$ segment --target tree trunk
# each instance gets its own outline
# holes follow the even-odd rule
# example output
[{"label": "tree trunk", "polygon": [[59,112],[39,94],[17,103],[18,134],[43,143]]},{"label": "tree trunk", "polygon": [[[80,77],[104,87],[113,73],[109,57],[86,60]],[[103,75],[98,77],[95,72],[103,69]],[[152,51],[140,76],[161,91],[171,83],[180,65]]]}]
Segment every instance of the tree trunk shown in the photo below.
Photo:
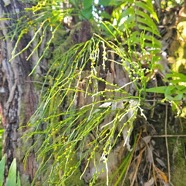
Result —
[{"label": "tree trunk", "polygon": [[[31,153],[26,163],[26,168],[24,168],[23,160],[25,155],[26,149],[21,148],[25,145],[21,138],[23,134],[27,129],[26,125],[32,115],[37,107],[38,100],[38,96],[39,92],[35,89],[33,81],[34,80],[33,75],[29,75],[34,65],[34,59],[32,58],[28,60],[26,59],[28,55],[28,50],[22,53],[16,57],[12,59],[12,53],[14,49],[19,33],[19,31],[16,31],[15,24],[21,17],[24,13],[24,8],[29,5],[18,0],[10,1],[4,1],[0,0],[0,18],[8,17],[9,18],[0,22],[0,37],[4,39],[0,39],[0,106],[3,118],[3,125],[5,129],[3,147],[3,152],[7,157],[7,164],[5,176],[7,176],[7,171],[14,157],[17,159],[18,168],[22,177],[22,182],[24,186],[30,183],[34,176],[35,171],[37,166],[35,160],[35,153]],[[32,36],[29,32],[25,37],[23,37],[16,48],[16,52],[20,51],[27,45],[28,41]],[[33,141],[30,141],[30,145],[35,142],[33,138]],[[15,37],[12,35],[15,34]]]}]

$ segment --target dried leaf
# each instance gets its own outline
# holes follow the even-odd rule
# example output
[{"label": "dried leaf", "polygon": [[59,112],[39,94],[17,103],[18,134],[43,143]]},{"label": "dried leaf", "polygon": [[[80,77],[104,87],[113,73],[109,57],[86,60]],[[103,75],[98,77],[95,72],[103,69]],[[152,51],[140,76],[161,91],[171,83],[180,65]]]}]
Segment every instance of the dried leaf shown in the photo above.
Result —
[{"label": "dried leaf", "polygon": [[85,101],[84,90],[83,91],[84,86],[84,82],[82,81],[83,82],[79,82],[78,86],[77,99],[77,106],[81,108],[81,107],[85,105]]},{"label": "dried leaf", "polygon": [[126,146],[129,152],[130,151],[132,150],[130,144],[129,145],[130,141],[130,135],[129,137],[130,126],[128,125],[126,125],[123,130],[122,132],[124,140],[124,147],[126,144]]},{"label": "dried leaf", "polygon": [[104,93],[107,99],[108,98],[113,98],[114,96],[113,91],[109,91],[112,90],[113,90],[113,85],[112,87],[114,80],[112,73],[108,72],[106,76],[106,80],[107,84],[106,82],[105,93]]},{"label": "dried leaf", "polygon": [[141,139],[147,144],[151,141],[151,136],[146,136]]},{"label": "dried leaf", "polygon": [[154,162],[153,157],[152,149],[148,147],[147,148],[147,160],[151,163],[153,163]]},{"label": "dried leaf", "polygon": [[116,77],[114,65],[114,64],[113,60],[110,64],[110,70],[113,75],[114,79]]},{"label": "dried leaf", "polygon": [[165,173],[160,170],[159,168],[155,167],[156,172],[158,176],[165,184],[168,183],[168,179]]},{"label": "dried leaf", "polygon": [[103,108],[107,108],[112,105],[112,102],[106,102],[102,104],[98,107]]},{"label": "dried leaf", "polygon": [[134,175],[133,175],[130,186],[134,186],[134,183],[137,177],[137,172],[139,172],[139,167],[141,163],[144,151],[145,151],[145,148],[143,148],[142,150],[141,148],[139,155],[137,157],[137,162],[136,162]]},{"label": "dried leaf", "polygon": [[125,89],[128,93],[129,89],[129,86],[126,86],[124,85],[127,85],[130,81],[128,74],[122,67],[122,65],[116,64],[115,65],[116,78],[115,76],[114,80],[119,87],[123,87],[125,86],[125,87]]},{"label": "dried leaf", "polygon": [[[129,123],[131,124],[127,124],[123,130],[122,134],[123,133],[124,142],[124,146],[126,145],[128,150],[130,151],[132,150],[129,143],[130,141],[130,135],[133,129],[133,123]],[[129,101],[130,106],[129,106],[130,108],[128,114],[127,112],[127,117],[125,118],[129,120],[132,119],[135,115],[135,114],[137,111],[138,101],[132,100]]]},{"label": "dried leaf", "polygon": [[157,158],[156,157],[156,161],[163,167],[166,168],[166,165],[165,164],[161,159]]},{"label": "dried leaf", "polygon": [[151,179],[144,183],[144,186],[153,186],[154,184],[154,178],[152,177]]}]

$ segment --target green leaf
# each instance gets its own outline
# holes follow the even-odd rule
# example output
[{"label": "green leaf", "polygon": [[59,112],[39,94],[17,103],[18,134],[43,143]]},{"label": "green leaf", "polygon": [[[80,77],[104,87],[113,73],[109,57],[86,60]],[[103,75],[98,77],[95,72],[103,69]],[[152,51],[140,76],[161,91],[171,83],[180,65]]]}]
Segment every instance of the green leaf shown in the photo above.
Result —
[{"label": "green leaf", "polygon": [[0,129],[0,135],[2,135],[4,131],[4,129]]},{"label": "green leaf", "polygon": [[135,25],[135,20],[134,16],[132,16],[128,18],[127,19],[124,23],[125,27],[128,29],[132,29]]},{"label": "green leaf", "polygon": [[3,186],[4,176],[5,165],[6,159],[6,157],[5,154],[0,162],[0,186]]},{"label": "green leaf", "polygon": [[101,5],[105,6],[109,6],[111,1],[112,0],[100,0],[99,3]]},{"label": "green leaf", "polygon": [[88,9],[92,7],[93,3],[93,0],[83,0],[83,5],[84,9]]},{"label": "green leaf", "polygon": [[133,3],[134,0],[127,0],[127,2],[125,2],[122,0],[111,0],[109,4],[111,6],[116,6],[117,7],[121,5],[121,4],[124,5],[131,3]]},{"label": "green leaf", "polygon": [[131,7],[122,12],[120,17],[123,18],[123,17],[127,17],[131,15],[134,15],[135,11],[134,12],[134,8]]},{"label": "green leaf", "polygon": [[124,18],[125,19],[127,20],[132,17],[133,21],[135,19],[134,15],[135,13],[134,12],[134,8],[131,7],[127,9],[120,14],[120,19],[119,17],[118,23],[121,24],[121,20],[122,22]]},{"label": "green leaf", "polygon": [[2,18],[4,17],[0,18],[0,21],[10,20],[10,18]]},{"label": "green leaf", "polygon": [[140,16],[137,17],[137,22],[140,22],[146,25],[151,29],[153,30],[151,32],[159,36],[160,36],[159,32],[156,25],[152,19],[151,19],[149,15],[139,10],[136,10],[136,14]]},{"label": "green leaf", "polygon": [[7,180],[6,185],[7,186],[11,186],[16,185],[16,179],[17,175],[16,174],[17,170],[16,169],[16,160],[15,157],[10,167]]},{"label": "green leaf", "polygon": [[[166,74],[166,78],[179,78],[177,79],[178,81],[179,82],[186,82],[186,76],[184,74],[173,72],[174,73]],[[171,82],[175,80],[170,80]]]},{"label": "green leaf", "polygon": [[88,20],[92,18],[92,7],[91,7],[87,9],[83,9],[81,12],[82,16]]},{"label": "green leaf", "polygon": [[153,42],[151,43],[154,44],[154,43],[158,45],[160,48],[161,44],[160,41],[156,39],[156,38],[151,35],[144,34],[143,37],[145,40]]},{"label": "green leaf", "polygon": [[157,16],[157,15],[153,9],[152,2],[150,1],[148,2],[139,1],[135,2],[135,5],[143,9],[144,10],[148,11],[153,18],[158,22],[159,22],[159,20]]},{"label": "green leaf", "polygon": [[21,186],[20,174],[18,172],[17,181],[17,186]]},{"label": "green leaf", "polygon": [[182,85],[177,85],[177,89],[182,92],[185,93],[186,93],[186,86]]},{"label": "green leaf", "polygon": [[178,101],[182,99],[183,98],[183,94],[186,92],[186,90],[185,86],[180,86],[170,85],[168,86],[163,86],[150,88],[146,90],[146,92],[161,93],[165,95],[165,99],[171,101]]},{"label": "green leaf", "polygon": [[159,36],[159,33],[158,33],[154,30],[147,26],[140,24],[138,24],[139,29],[144,31],[148,31],[158,36]]},{"label": "green leaf", "polygon": [[178,101],[182,100],[183,96],[183,94],[179,94],[174,96],[171,95],[167,95],[166,98],[167,100],[172,101]]},{"label": "green leaf", "polygon": [[[178,101],[182,99],[183,98],[183,94],[185,91],[183,93],[182,85],[181,87],[179,86],[171,85],[169,85],[166,90],[165,93],[165,97],[167,100],[174,101]],[[180,89],[178,88],[180,87]]]},{"label": "green leaf", "polygon": [[127,38],[126,43],[126,44],[129,43],[133,45],[133,44],[137,44],[140,43],[140,38],[139,34],[141,34],[137,31],[135,31]]},{"label": "green leaf", "polygon": [[104,18],[105,19],[110,19],[111,17],[112,16],[105,11],[104,11],[100,13],[102,14],[100,16]]},{"label": "green leaf", "polygon": [[167,86],[162,86],[158,87],[155,87],[147,89],[146,88],[146,92],[156,93],[160,93],[164,94],[167,88]]}]

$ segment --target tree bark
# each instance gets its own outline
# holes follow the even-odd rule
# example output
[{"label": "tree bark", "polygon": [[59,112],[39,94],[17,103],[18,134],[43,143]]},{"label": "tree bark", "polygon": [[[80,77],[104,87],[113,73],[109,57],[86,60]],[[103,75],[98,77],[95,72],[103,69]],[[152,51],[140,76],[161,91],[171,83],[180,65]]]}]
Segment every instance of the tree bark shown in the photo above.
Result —
[{"label": "tree bark", "polygon": [[[12,56],[12,52],[14,48],[18,34],[20,33],[16,32],[15,23],[24,13],[24,8],[29,5],[17,0],[10,1],[6,1],[0,0],[0,18],[8,17],[8,19],[4,19],[4,21],[0,21],[0,35],[2,39],[0,41],[0,102],[1,113],[2,111],[3,125],[5,129],[4,136],[3,148],[3,152],[7,157],[7,163],[5,177],[7,176],[7,171],[14,157],[17,159],[18,170],[19,170],[22,177],[22,185],[28,185],[32,180],[37,166],[36,164],[34,152],[30,154],[30,155],[26,164],[26,168],[24,168],[23,160],[25,155],[25,149],[21,148],[25,145],[21,138],[23,134],[27,129],[26,125],[30,118],[34,112],[37,106],[38,100],[38,96],[39,92],[35,89],[33,81],[33,76],[29,76],[30,73],[34,65],[32,57],[29,61],[26,60],[29,50],[25,51],[16,57],[11,60]],[[27,34],[27,36],[22,38],[16,50],[17,53],[22,50],[27,44],[31,34]],[[34,139],[30,143],[30,145],[34,143]],[[15,37],[11,39],[14,33]]]}]

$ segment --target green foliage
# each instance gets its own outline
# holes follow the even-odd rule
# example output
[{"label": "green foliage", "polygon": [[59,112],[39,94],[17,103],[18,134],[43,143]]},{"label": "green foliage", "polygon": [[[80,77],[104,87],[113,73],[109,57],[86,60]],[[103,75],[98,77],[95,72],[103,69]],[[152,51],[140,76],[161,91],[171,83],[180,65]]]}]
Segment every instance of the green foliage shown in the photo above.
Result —
[{"label": "green foliage", "polygon": [[111,1],[112,0],[100,0],[99,3],[101,5],[105,6],[109,6],[109,5]]},{"label": "green foliage", "polygon": [[179,107],[180,103],[184,98],[185,100],[186,92],[186,77],[185,75],[180,73],[173,72],[169,74],[166,74],[165,81],[166,82],[170,85],[166,86],[163,86],[150,88],[145,91],[150,92],[158,93],[163,94],[164,94],[164,99],[161,101],[167,101],[173,103],[173,105],[176,107],[172,109],[177,109],[178,113],[180,113],[180,109]]},{"label": "green foliage", "polygon": [[0,186],[4,185],[3,184],[4,178],[4,174],[5,166],[6,158],[4,155],[0,162]]},{"label": "green foliage", "polygon": [[[40,55],[39,54],[39,59],[35,62],[37,63],[31,73],[32,74],[37,67],[38,65],[41,61],[47,54],[50,48],[50,45],[53,39],[56,32],[61,25],[63,20],[65,16],[68,16],[71,12],[70,6],[69,8],[62,9],[61,5],[61,1],[56,0],[54,1],[49,0],[47,1],[38,1],[35,6],[29,7],[31,8],[26,8],[25,11],[26,16],[22,16],[16,23],[14,26],[16,26],[16,29],[14,29],[14,33],[11,34],[11,38],[16,40],[15,46],[12,52],[12,59],[10,59],[10,61],[27,50],[31,47],[34,47],[30,54],[28,56],[26,60],[28,60],[34,55],[38,56],[38,50],[42,51]],[[29,33],[33,34],[32,35],[32,38],[22,50],[17,51],[18,46],[21,41],[21,39]],[[45,46],[42,48],[40,47]]]},{"label": "green foliage", "polygon": [[[7,176],[6,184],[4,185],[9,186],[21,186],[20,180],[19,173],[17,172],[16,159],[14,159],[11,164],[11,165],[9,169],[8,178]],[[4,178],[5,165],[6,159],[6,157],[5,154],[0,162],[0,186],[3,186]]]},{"label": "green foliage", "polygon": [[14,159],[11,164],[10,168],[9,169],[8,178],[7,176],[6,186],[11,186],[16,185],[14,186],[19,186],[21,185],[20,182],[19,172],[17,176],[17,172],[16,159]]},{"label": "green foliage", "polygon": [[[112,37],[116,38],[118,35],[124,34],[123,43],[129,44],[134,46],[135,48],[139,43],[142,44],[142,48],[143,48],[145,44],[145,47],[152,47],[159,48],[161,47],[160,42],[153,36],[160,36],[159,33],[158,29],[154,21],[158,22],[158,19],[156,13],[154,12],[152,3],[149,0],[148,2],[142,1],[127,1],[123,3],[119,2],[118,3],[113,11],[111,19],[112,23],[106,22],[102,25],[104,25],[103,29],[107,32],[108,28],[110,29],[108,34],[112,32]],[[143,43],[142,41],[138,40],[143,40]]]},{"label": "green foliage", "polygon": [[[17,40],[12,55],[13,59],[32,47],[32,51],[27,58],[28,61],[35,54],[39,55],[34,68],[31,73],[32,76],[41,61],[50,53],[50,44],[54,45],[53,57],[49,62],[49,68],[44,82],[41,88],[41,95],[38,108],[29,123],[30,130],[25,134],[24,139],[36,139],[29,149],[25,158],[29,157],[29,152],[35,152],[39,166],[32,184],[42,175],[45,179],[42,185],[75,185],[83,185],[82,177],[87,174],[87,170],[92,167],[94,170],[89,181],[89,185],[96,185],[99,181],[99,176],[104,173],[105,179],[103,185],[119,185],[123,183],[133,156],[136,142],[135,139],[132,150],[129,143],[135,120],[138,114],[145,116],[141,107],[146,99],[146,93],[157,93],[164,94],[165,100],[171,102],[178,108],[180,101],[184,99],[185,93],[186,76],[179,73],[167,74],[165,81],[170,85],[146,89],[151,76],[158,67],[159,55],[161,45],[157,38],[160,34],[157,27],[158,19],[150,0],[130,0],[126,1],[118,0],[100,0],[96,6],[94,0],[70,0],[70,5],[67,1],[53,0],[41,1],[37,0],[34,6],[27,8],[24,16],[17,21],[16,26],[11,38]],[[131,151],[120,161],[120,165],[110,177],[109,172],[109,162],[113,160],[113,153],[120,142]],[[19,177],[16,172],[16,160],[12,161],[6,185],[20,185]],[[87,34],[80,34],[81,31],[87,29],[82,27],[82,20],[88,20],[91,24],[93,33],[91,38],[85,41],[80,40]],[[69,37],[63,22],[66,16],[76,17],[70,32]],[[16,51],[22,38],[30,32],[32,37],[22,50]],[[0,163],[1,170],[0,175],[0,181],[4,173],[5,156]],[[127,77],[119,77],[121,71]]]},{"label": "green foliage", "polygon": [[81,12],[82,16],[88,20],[92,18],[92,14],[93,8],[92,10],[93,4],[93,0],[83,0],[83,10]]},{"label": "green foliage", "polygon": [[[129,137],[133,127],[133,123],[139,110],[141,99],[141,90],[138,88],[137,83],[140,79],[142,83],[142,87],[146,87],[146,83],[148,79],[142,66],[138,59],[133,60],[132,56],[137,54],[133,47],[138,44],[141,46],[141,52],[146,53],[145,47],[152,47],[156,49],[149,51],[154,57],[158,49],[155,40],[152,42],[153,37],[149,37],[148,43],[144,40],[147,30],[154,34],[157,30],[152,27],[141,26],[142,32],[137,31],[133,32],[135,20],[132,28],[128,22],[126,23],[125,32],[127,35],[127,39],[124,44],[127,44],[128,48],[127,55],[125,50],[121,47],[122,43],[115,45],[112,41],[108,41],[96,34],[92,39],[86,42],[75,46],[70,49],[63,55],[59,54],[58,60],[53,61],[53,65],[60,64],[56,70],[56,74],[53,86],[47,92],[44,96],[40,106],[31,121],[35,125],[36,131],[29,136],[35,135],[36,133],[47,136],[40,147],[37,153],[39,160],[41,157],[43,162],[53,161],[52,171],[49,176],[48,180],[50,184],[54,183],[59,184],[62,182],[68,185],[69,180],[72,179],[73,175],[80,171],[79,167],[82,161],[87,160],[86,165],[83,172],[85,172],[91,161],[97,161],[96,157],[98,153],[105,157],[109,155],[120,137],[125,126],[129,126],[128,133]],[[108,49],[120,58],[123,63],[117,64],[122,68],[126,69],[129,74],[131,79],[130,83],[135,85],[138,90],[138,96],[133,96],[129,94],[123,89],[118,86],[99,77],[97,65],[99,61],[100,45],[102,45],[105,53]],[[76,95],[82,93],[92,101],[88,105],[83,105],[78,110],[74,105]],[[131,11],[132,16],[139,16],[139,21],[148,17],[137,11]],[[85,79],[86,89],[78,89],[77,84],[82,78]],[[98,82],[106,83],[110,88],[100,91],[98,88]],[[115,117],[103,125],[100,131],[100,123],[114,113]],[[124,102],[122,109],[114,108],[118,101]],[[38,126],[43,122],[47,124],[46,129],[41,131]],[[89,62],[91,67],[88,76],[84,70]],[[39,171],[47,169],[47,162],[40,165]],[[107,26],[108,24],[103,22],[102,26],[104,26],[106,32],[113,33]],[[123,37],[117,29],[113,38]],[[106,60],[111,60],[103,53],[103,69]],[[153,58],[146,62],[152,65],[158,58]],[[130,113],[131,115],[126,122],[121,119]],[[131,99],[136,101],[132,107],[129,102]],[[65,103],[67,108],[61,111],[60,108]],[[99,100],[101,95],[106,95],[103,101]],[[38,141],[31,147],[34,148],[38,146]],[[105,171],[107,171],[107,161],[105,161]],[[93,177],[91,182],[95,183],[96,177]],[[63,176],[58,177],[61,171]],[[114,97],[117,93],[121,96]],[[149,70],[153,70],[153,64]],[[94,175],[99,174],[97,170]],[[92,132],[94,137],[90,137]],[[51,153],[51,157],[46,155]],[[109,33],[106,37],[110,38]],[[119,134],[115,135],[117,130]],[[126,64],[130,63],[130,67]],[[133,72],[129,69],[133,68]],[[118,63],[116,60],[114,63]],[[102,104],[108,104],[105,106]]]},{"label": "green foliage", "polygon": [[[158,55],[161,47],[160,43],[155,36],[159,36],[159,32],[155,24],[158,20],[153,8],[151,1],[115,1],[99,1],[99,5],[106,6],[108,2],[114,8],[105,22],[103,13],[108,14],[104,8],[101,12],[102,19],[99,23],[92,21],[92,7],[93,1],[81,1],[80,5],[75,5],[76,1],[72,0],[72,4],[76,9],[81,5],[83,8],[80,13],[85,19],[91,20],[93,26],[98,24],[91,39],[84,42],[67,42],[61,45],[55,43],[55,36],[60,26],[62,19],[67,15],[76,10],[60,8],[59,1],[49,1],[39,2],[34,6],[26,10],[35,16],[25,24],[25,26],[20,32],[15,48],[12,53],[13,58],[25,51],[31,46],[34,46],[33,52],[29,55],[27,59],[38,52],[45,36],[50,30],[50,34],[43,52],[40,56],[35,67],[32,72],[33,73],[39,63],[44,57],[52,41],[55,46],[55,57],[51,59],[45,82],[48,86],[46,89],[43,83],[40,102],[37,110],[31,119],[29,125],[32,130],[25,134],[24,139],[28,139],[33,138],[37,139],[27,152],[35,150],[39,165],[34,182],[42,174],[47,175],[45,184],[54,185],[67,185],[72,184],[74,175],[78,175],[80,179],[84,176],[90,165],[96,169],[90,179],[90,184],[96,184],[100,174],[105,173],[107,186],[111,180],[113,184],[119,184],[122,178],[121,176],[118,181],[109,177],[109,160],[116,145],[123,140],[123,144],[131,151],[129,141],[133,128],[133,124],[139,112],[144,116],[141,106],[145,98],[145,91],[147,83],[151,78],[145,74],[152,74],[157,66],[156,63],[159,59]],[[31,28],[35,28],[33,37],[23,50],[16,53],[16,49],[21,39]],[[122,160],[121,166],[116,172],[117,175],[125,175],[132,157],[130,152],[126,159]],[[71,35],[66,39],[69,41],[69,37],[75,38],[83,28],[75,31],[71,30]],[[126,77],[113,78],[120,73],[116,68],[120,70]],[[135,92],[129,91],[130,87],[135,88]],[[84,164],[83,170],[80,170],[80,164]],[[100,89],[100,84],[104,84],[104,88]],[[116,83],[117,80],[121,82]]]}]

